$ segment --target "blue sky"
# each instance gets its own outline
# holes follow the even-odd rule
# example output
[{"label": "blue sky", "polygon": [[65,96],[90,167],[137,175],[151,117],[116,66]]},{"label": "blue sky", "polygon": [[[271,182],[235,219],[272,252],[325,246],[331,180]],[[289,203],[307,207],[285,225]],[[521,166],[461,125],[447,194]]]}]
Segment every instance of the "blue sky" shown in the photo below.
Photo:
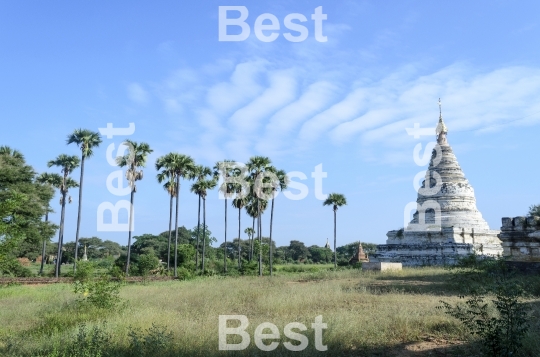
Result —
[{"label": "blue sky", "polygon": [[[413,162],[413,149],[420,141],[424,146],[435,138],[414,139],[404,130],[415,123],[434,128],[438,119],[437,98],[442,97],[443,115],[449,129],[448,138],[469,181],[475,189],[478,207],[492,228],[499,229],[501,217],[523,215],[531,204],[540,203],[537,157],[540,117],[539,2],[481,1],[430,2],[426,1],[252,1],[232,2],[211,0],[195,2],[163,1],[70,2],[0,1],[0,144],[18,148],[39,172],[48,171],[45,163],[61,153],[80,154],[76,147],[65,145],[65,136],[78,127],[96,130],[110,123],[119,128],[135,122],[136,131],[129,139],[148,142],[154,150],[136,195],[135,234],[164,232],[168,225],[168,196],[156,181],[153,165],[157,157],[173,150],[190,155],[199,163],[211,166],[218,160],[231,159],[244,162],[252,155],[269,156],[280,170],[304,172],[310,195],[296,202],[281,195],[276,200],[274,236],[280,246],[294,239],[322,246],[332,235],[332,211],[316,198],[311,172],[321,163],[328,177],[323,180],[323,193],[340,192],[347,196],[349,204],[338,211],[338,245],[358,240],[384,244],[386,231],[403,227],[404,205],[416,199],[412,178],[423,169]],[[329,16],[322,27],[328,42],[316,42],[312,20],[306,23],[310,34],[305,42],[290,43],[282,35],[273,43],[260,42],[253,33],[243,42],[218,42],[218,6],[246,6],[250,12],[247,22],[252,28],[257,16],[271,12],[281,21],[290,13],[303,13],[308,19],[318,5]],[[104,154],[109,143],[121,144],[122,136],[105,141],[86,166],[82,236],[97,236],[126,244],[127,233],[96,231],[97,205],[129,198],[111,195],[106,188],[107,176],[119,168],[109,166]],[[191,228],[197,224],[197,200],[185,182],[181,192],[180,224]],[[214,191],[208,198],[208,225],[219,241],[223,238],[223,203]],[[68,207],[65,240],[74,240],[78,192],[72,191],[74,202]],[[230,208],[229,239],[236,233],[236,212]],[[265,214],[263,234],[267,234],[269,216]],[[244,215],[242,230],[251,224]],[[56,198],[53,207],[59,211]]]}]

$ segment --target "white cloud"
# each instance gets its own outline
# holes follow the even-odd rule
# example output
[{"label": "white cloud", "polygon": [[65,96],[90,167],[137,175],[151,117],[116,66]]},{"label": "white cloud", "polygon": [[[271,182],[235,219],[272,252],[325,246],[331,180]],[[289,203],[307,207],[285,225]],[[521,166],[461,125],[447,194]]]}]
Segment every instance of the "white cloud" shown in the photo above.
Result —
[{"label": "white cloud", "polygon": [[127,86],[128,98],[137,104],[147,104],[149,100],[149,96],[148,93],[140,84],[136,83],[132,83]]},{"label": "white cloud", "polygon": [[[356,77],[347,67],[341,72],[334,66],[323,72],[317,65],[291,66],[292,60],[281,64],[269,60],[253,59],[248,61],[239,61],[235,67],[228,61],[219,71],[205,72],[202,66],[200,70],[183,70],[176,72],[161,85],[161,96],[167,110],[181,106],[181,113],[191,118],[190,125],[196,126],[198,134],[190,141],[190,146],[211,156],[233,157],[238,160],[254,154],[283,155],[300,150],[309,151],[321,140],[329,140],[335,145],[353,145],[366,160],[381,160],[394,163],[404,160],[401,150],[414,141],[404,130],[418,122],[424,127],[435,127],[438,117],[437,99],[441,96],[443,103],[443,115],[451,132],[500,130],[506,126],[540,123],[540,68],[526,67],[507,67],[489,71],[480,71],[469,65],[459,63],[428,73],[422,67],[415,64],[404,66],[376,80]],[[338,75],[328,76],[335,71]]]}]

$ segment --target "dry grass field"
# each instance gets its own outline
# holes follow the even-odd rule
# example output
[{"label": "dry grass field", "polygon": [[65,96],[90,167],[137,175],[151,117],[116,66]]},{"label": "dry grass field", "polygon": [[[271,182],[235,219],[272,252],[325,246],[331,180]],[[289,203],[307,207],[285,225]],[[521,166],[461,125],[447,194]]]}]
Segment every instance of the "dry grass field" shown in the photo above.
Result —
[{"label": "dry grass field", "polygon": [[[76,338],[79,323],[85,322],[88,327],[97,326],[111,336],[106,345],[119,356],[129,355],[130,331],[148,331],[152,324],[172,335],[163,351],[152,355],[175,356],[311,356],[315,355],[344,356],[476,356],[478,346],[460,323],[437,308],[442,300],[453,303],[458,301],[457,294],[449,283],[450,272],[441,268],[419,268],[393,272],[377,273],[352,270],[305,273],[279,273],[273,277],[208,277],[191,280],[127,285],[121,288],[121,295],[126,307],[117,311],[101,311],[78,303],[71,284],[0,287],[0,356],[55,356],[50,351],[60,348]],[[218,323],[219,315],[245,315],[249,320],[248,331],[252,340],[245,351],[218,351]],[[255,327],[264,322],[271,322],[279,328],[282,337],[278,348],[271,352],[260,351],[253,341]],[[284,348],[283,327],[290,322],[300,322],[309,328],[303,333],[309,338],[309,346],[302,352],[293,352]],[[540,349],[539,333],[540,300],[538,296],[530,299],[534,318],[531,332],[525,340],[522,356],[538,356]],[[319,314],[328,326],[323,335],[323,343],[329,348],[325,353],[315,350],[314,335],[311,325]]]}]

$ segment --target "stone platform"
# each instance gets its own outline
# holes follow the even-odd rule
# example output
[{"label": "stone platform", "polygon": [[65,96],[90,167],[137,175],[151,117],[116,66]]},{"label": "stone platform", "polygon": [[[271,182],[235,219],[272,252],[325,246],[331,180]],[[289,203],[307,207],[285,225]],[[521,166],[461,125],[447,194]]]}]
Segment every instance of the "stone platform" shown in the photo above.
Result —
[{"label": "stone platform", "polygon": [[[500,245],[496,244],[490,245],[491,244],[451,243],[426,243],[416,244],[410,243],[408,244],[389,244],[377,246],[377,251],[376,256],[371,255],[371,261],[376,260],[380,262],[400,262],[404,266],[413,267],[439,265],[455,265],[460,258],[473,254],[488,256],[496,256],[498,252],[502,252]],[[486,251],[495,252],[495,254],[487,254]]]},{"label": "stone platform", "polygon": [[400,263],[375,262],[364,262],[366,263],[362,263],[362,270],[380,271],[397,270],[402,270],[402,264]]}]

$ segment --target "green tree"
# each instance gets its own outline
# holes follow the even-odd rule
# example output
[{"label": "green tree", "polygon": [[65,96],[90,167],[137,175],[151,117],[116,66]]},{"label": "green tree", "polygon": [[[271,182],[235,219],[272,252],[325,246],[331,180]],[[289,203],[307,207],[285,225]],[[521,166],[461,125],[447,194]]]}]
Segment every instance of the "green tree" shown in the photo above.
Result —
[{"label": "green tree", "polygon": [[[199,250],[199,240],[200,242],[199,236],[200,230],[201,208],[202,199],[200,194],[192,189],[192,192],[198,195],[198,219],[197,228],[196,245],[195,266],[197,270],[199,266],[199,262],[198,258],[200,253]],[[200,165],[195,165],[193,172],[193,178],[197,180],[197,182],[207,179],[208,176],[212,175],[212,170],[208,167]]]},{"label": "green tree", "polygon": [[174,261],[174,276],[177,277],[178,253],[178,226],[179,204],[179,195],[181,186],[180,183],[180,179],[183,178],[191,179],[195,168],[195,164],[192,158],[187,155],[176,153],[169,153],[162,158],[164,159],[156,161],[156,169],[158,170],[165,169],[170,171],[175,180],[176,202],[175,217],[175,238]]},{"label": "green tree", "polygon": [[206,199],[208,190],[214,189],[217,185],[217,181],[213,180],[200,180],[194,183],[191,188],[191,191],[197,194],[202,198],[203,208],[203,234],[202,261],[202,272],[205,273],[205,262],[206,240]]},{"label": "green tree", "polygon": [[[246,202],[247,201],[245,197],[241,196],[237,196],[236,198],[232,200],[232,205],[233,207],[238,209],[238,240],[237,244],[238,264],[238,269],[242,268],[241,267],[241,211],[244,206],[245,206]],[[246,228],[249,229],[251,228]]]},{"label": "green tree", "polygon": [[334,267],[337,268],[337,251],[336,247],[337,239],[337,224],[336,215],[338,208],[347,204],[346,198],[343,194],[335,193],[331,193],[323,203],[323,206],[332,206],[334,214]]},{"label": "green tree", "polygon": [[141,255],[138,258],[137,264],[139,269],[139,273],[143,276],[147,276],[150,272],[151,271],[159,267],[160,263],[159,264],[159,259],[153,253],[149,252]]},{"label": "green tree", "polygon": [[81,218],[82,198],[83,187],[84,169],[85,160],[93,155],[95,147],[96,149],[102,141],[100,133],[85,129],[77,129],[71,134],[67,136],[67,145],[74,143],[81,149],[81,157],[79,189],[78,214],[75,242],[75,259],[73,264],[74,274],[76,271],[78,254],[78,250]]},{"label": "green tree", "polygon": [[80,161],[78,157],[61,154],[54,160],[48,162],[48,167],[56,166],[61,168],[61,172],[63,173],[61,185],[58,188],[61,195],[60,201],[61,207],[61,213],[59,234],[58,249],[56,261],[55,276],[58,279],[60,272],[60,268],[62,260],[62,252],[64,228],[66,198],[71,204],[71,196],[68,196],[68,192],[70,188],[79,187],[78,183],[69,177],[73,170],[79,167]]},{"label": "green tree", "polygon": [[169,228],[168,235],[167,264],[167,270],[170,270],[170,255],[172,235],[172,226],[173,204],[173,200],[176,196],[176,192],[175,171],[171,166],[171,154],[159,157],[156,161],[156,170],[163,170],[157,174],[157,179],[160,184],[164,182],[163,187],[168,193],[170,197],[169,208]]},{"label": "green tree", "polygon": [[273,220],[274,204],[276,193],[278,190],[282,191],[286,189],[289,183],[289,179],[285,171],[281,170],[275,171],[275,176],[271,182],[272,186],[271,188],[272,190],[271,212],[270,221],[270,231],[269,238],[270,242],[269,247],[269,257],[270,275],[272,275],[272,269],[273,271],[272,262],[273,255],[272,248],[272,236]]},{"label": "green tree", "polygon": [[540,217],[540,204],[536,205],[531,205],[529,208],[528,216],[535,216]]},{"label": "green tree", "polygon": [[12,192],[8,195],[5,195],[0,203],[0,275],[12,273],[13,265],[17,265],[13,258],[10,255],[14,248],[24,239],[24,235],[18,225],[19,219],[16,213],[19,208],[28,202],[27,196],[16,192]]},{"label": "green tree", "polygon": [[[246,165],[250,175],[253,185],[251,190],[256,205],[258,226],[258,236],[259,242],[262,246],[262,226],[261,217],[263,209],[263,200],[267,203],[268,199],[272,196],[271,193],[264,184],[271,178],[275,177],[275,169],[271,164],[271,160],[267,157],[259,156],[255,156],[250,158]],[[259,275],[262,276],[262,250],[259,250]]]},{"label": "green tree", "polygon": [[49,209],[49,203],[54,194],[54,190],[49,186],[42,183],[36,180],[36,174],[33,168],[26,163],[22,153],[7,146],[0,146],[0,202],[11,200],[17,195],[21,195],[24,200],[28,200],[28,204],[18,205],[13,213],[17,218],[17,226],[20,231],[21,240],[18,240],[18,244],[10,251],[9,255],[10,259],[23,252],[21,250],[34,250],[43,240],[55,234],[56,226],[42,219],[47,213]]},{"label": "green tree", "polygon": [[233,176],[236,168],[236,162],[233,160],[226,160],[217,162],[213,169],[214,169],[214,176],[216,179],[220,176],[222,177],[223,181],[222,185],[218,188],[225,198],[224,205],[224,248],[224,273],[228,272],[227,271],[227,250],[226,252],[227,244],[227,210],[228,198],[232,197],[236,190],[236,185],[229,181],[229,177]]},{"label": "green tree", "polygon": [[118,166],[127,168],[126,177],[130,185],[131,190],[130,201],[129,226],[126,265],[125,269],[127,277],[129,275],[130,255],[132,233],[133,211],[134,194],[136,191],[136,187],[135,182],[143,178],[143,171],[139,169],[145,166],[148,155],[153,152],[153,151],[148,144],[143,142],[139,143],[129,140],[127,140],[123,143],[128,146],[128,153],[125,155],[117,158],[117,162]]},{"label": "green tree", "polygon": [[298,261],[302,261],[307,259],[310,255],[310,253],[308,249],[303,242],[301,242],[297,240],[294,240],[290,242],[289,249],[290,255],[293,260]]},{"label": "green tree", "polygon": [[[43,173],[37,177],[36,181],[41,184],[46,185],[52,190],[61,186],[62,181],[62,177],[57,174]],[[41,265],[39,274],[43,276],[44,270],[44,266],[46,253],[46,249],[47,243],[52,237],[56,231],[57,227],[55,226],[50,234],[43,234],[42,239]],[[48,218],[49,212],[53,212],[51,208],[49,203],[45,215],[45,223],[48,224]]]}]

